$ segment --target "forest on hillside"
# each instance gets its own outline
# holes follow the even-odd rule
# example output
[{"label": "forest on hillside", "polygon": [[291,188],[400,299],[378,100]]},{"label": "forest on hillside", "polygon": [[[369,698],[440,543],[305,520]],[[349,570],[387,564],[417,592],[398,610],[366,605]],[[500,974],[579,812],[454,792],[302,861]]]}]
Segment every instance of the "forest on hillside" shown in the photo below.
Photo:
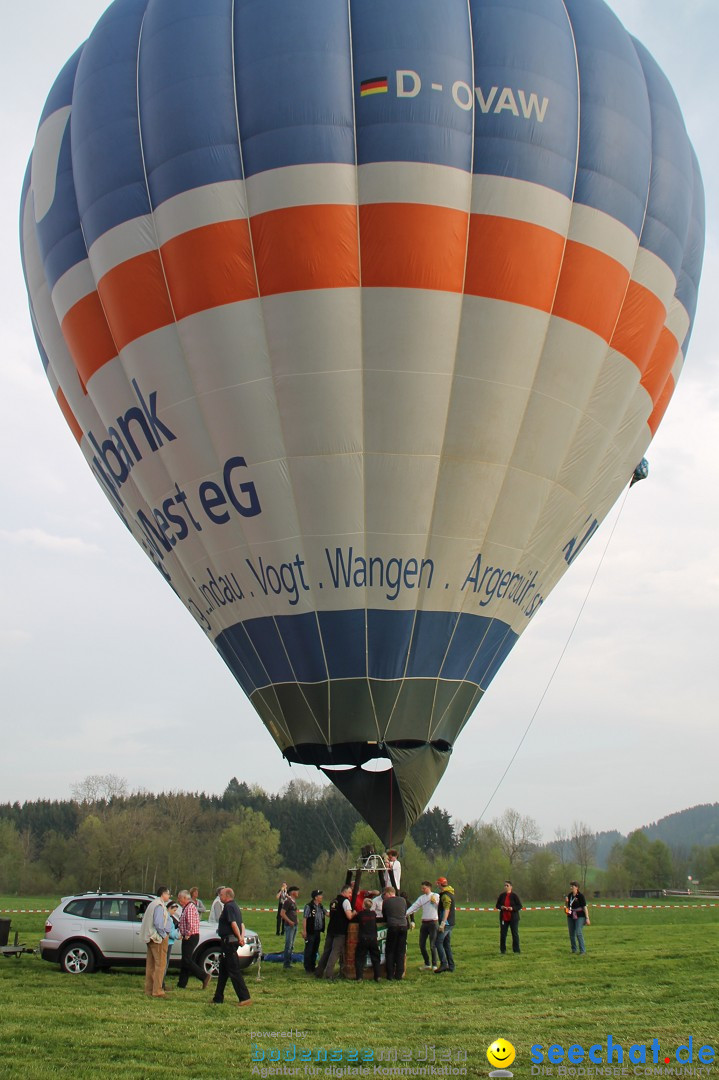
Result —
[{"label": "forest on hillside", "polygon": [[[222,795],[178,792],[129,792],[125,781],[112,775],[90,777],[73,789],[72,799],[0,804],[0,892],[7,894],[69,893],[90,889],[154,889],[160,880],[174,889],[196,883],[207,896],[220,884],[232,883],[246,900],[266,899],[274,894],[281,880],[293,879],[305,893],[316,887],[335,890],[364,844],[371,843],[381,851],[381,842],[336,789],[301,780],[291,782],[276,794],[232,777]],[[601,839],[585,822],[574,822],[570,830],[556,830],[554,840],[544,844],[536,821],[509,808],[489,823],[455,823],[447,811],[435,805],[421,816],[402,845],[403,887],[414,893],[422,879],[446,875],[463,901],[494,901],[507,874],[520,894],[537,901],[559,899],[570,878],[577,878],[590,890],[606,896],[625,896],[635,889],[686,888],[689,877],[709,889],[719,888],[719,843],[690,843],[672,821],[674,845],[655,835],[662,822],[614,840],[600,867],[598,856]],[[719,806],[687,810],[701,837],[713,837],[711,822]]]}]

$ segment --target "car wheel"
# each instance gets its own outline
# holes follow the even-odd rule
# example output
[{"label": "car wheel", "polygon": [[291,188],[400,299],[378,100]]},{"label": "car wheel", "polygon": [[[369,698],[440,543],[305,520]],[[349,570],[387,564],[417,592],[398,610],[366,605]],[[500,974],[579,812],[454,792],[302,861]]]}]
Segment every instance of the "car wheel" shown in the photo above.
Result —
[{"label": "car wheel", "polygon": [[61,969],[70,974],[88,974],[94,971],[96,967],[96,957],[91,946],[78,942],[76,942],[65,947],[62,952],[60,958]]},{"label": "car wheel", "polygon": [[198,960],[199,965],[205,973],[210,974],[214,977],[218,977],[220,959],[222,955],[222,950],[219,944],[217,945],[211,945],[205,948],[201,953]]}]

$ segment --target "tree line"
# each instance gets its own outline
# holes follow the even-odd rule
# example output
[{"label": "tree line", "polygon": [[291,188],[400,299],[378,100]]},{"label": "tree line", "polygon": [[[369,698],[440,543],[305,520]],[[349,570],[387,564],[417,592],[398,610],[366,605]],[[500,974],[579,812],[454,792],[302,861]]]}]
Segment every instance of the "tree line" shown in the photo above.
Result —
[{"label": "tree line", "polygon": [[[158,882],[168,882],[173,890],[195,884],[209,897],[220,884],[233,883],[244,900],[265,900],[276,893],[279,881],[293,879],[305,893],[318,886],[332,893],[364,844],[371,843],[381,851],[381,842],[336,789],[297,779],[275,794],[232,777],[223,794],[129,792],[125,781],[112,775],[89,777],[73,789],[71,800],[0,804],[0,894],[66,894],[89,889],[155,890]],[[543,845],[537,822],[511,808],[488,823],[455,824],[446,810],[436,806],[424,813],[402,845],[403,887],[414,895],[422,879],[448,876],[462,902],[493,902],[508,875],[519,893],[534,901],[557,901],[573,877],[592,893],[621,897],[637,889],[685,888],[690,874],[706,888],[719,888],[719,845],[672,850],[662,840],[650,840],[640,829],[612,847],[606,871],[595,867],[596,836],[584,822],[575,822],[570,830],[558,829],[553,841]]]}]

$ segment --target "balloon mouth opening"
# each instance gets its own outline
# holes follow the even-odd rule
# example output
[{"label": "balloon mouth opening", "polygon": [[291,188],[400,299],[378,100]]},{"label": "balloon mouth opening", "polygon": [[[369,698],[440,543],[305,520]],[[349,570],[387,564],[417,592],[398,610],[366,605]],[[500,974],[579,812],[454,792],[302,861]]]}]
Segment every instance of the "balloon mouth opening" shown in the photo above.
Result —
[{"label": "balloon mouth opening", "polygon": [[[403,740],[382,743],[374,742],[336,744],[332,747],[305,745],[291,748],[297,756],[300,752],[304,760],[316,756],[330,757],[330,765],[322,764],[318,766],[325,775],[355,807],[386,845],[401,841],[422,813],[446,768],[453,747],[446,741]],[[386,761],[390,766],[376,771],[367,765]]]},{"label": "balloon mouth opening", "polygon": [[[390,771],[393,766],[389,757],[376,757],[362,764],[360,767],[363,771],[374,774]],[[329,774],[344,772],[355,768],[355,766],[346,764],[334,764],[322,766],[324,773]]]},{"label": "balloon mouth opening", "polygon": [[388,742],[380,741],[352,742],[333,744],[311,744],[305,743],[285,748],[282,754],[289,762],[326,768],[332,771],[340,772],[352,767],[362,766],[373,761],[380,761],[384,768],[370,771],[385,771],[384,762],[388,762],[386,769],[391,768],[391,757],[390,748],[407,750],[416,749],[429,745],[441,752],[446,753],[451,751],[452,745],[444,740],[435,740],[428,743],[426,740],[393,740]]}]

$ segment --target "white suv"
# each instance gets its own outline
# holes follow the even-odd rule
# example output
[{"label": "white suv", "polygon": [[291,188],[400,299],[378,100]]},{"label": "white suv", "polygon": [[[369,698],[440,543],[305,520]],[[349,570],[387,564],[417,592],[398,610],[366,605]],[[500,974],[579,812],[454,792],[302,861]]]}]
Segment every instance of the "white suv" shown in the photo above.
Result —
[{"label": "white suv", "polygon": [[[148,894],[111,892],[103,893],[94,892],[65,897],[49,916],[45,926],[45,935],[39,946],[42,958],[51,962],[59,962],[63,971],[74,974],[87,974],[98,968],[108,968],[112,966],[145,965],[146,947],[140,936],[140,926],[146,908],[154,897]],[[206,972],[217,975],[222,944],[217,933],[217,923],[200,922],[200,939],[193,957]],[[257,962],[261,954],[261,944],[258,934],[246,930],[244,946],[237,948],[242,969]],[[170,964],[175,967],[179,966],[181,957],[181,940],[173,942]]]}]

